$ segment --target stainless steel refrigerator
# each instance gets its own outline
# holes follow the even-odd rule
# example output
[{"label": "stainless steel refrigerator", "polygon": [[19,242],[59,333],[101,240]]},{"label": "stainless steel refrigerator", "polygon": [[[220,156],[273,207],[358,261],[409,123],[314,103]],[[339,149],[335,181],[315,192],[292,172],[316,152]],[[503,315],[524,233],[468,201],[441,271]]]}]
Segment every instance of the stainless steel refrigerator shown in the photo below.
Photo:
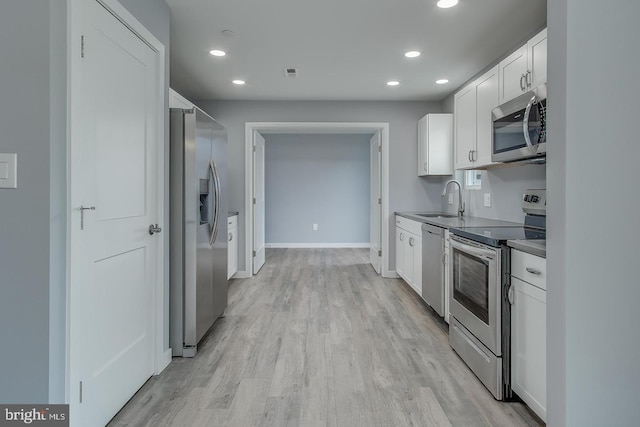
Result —
[{"label": "stainless steel refrigerator", "polygon": [[218,318],[222,316],[227,305],[227,152],[227,133],[224,127],[199,109],[181,109],[171,108],[170,113],[170,265],[170,344],[174,356],[193,357],[197,351],[197,345]]}]

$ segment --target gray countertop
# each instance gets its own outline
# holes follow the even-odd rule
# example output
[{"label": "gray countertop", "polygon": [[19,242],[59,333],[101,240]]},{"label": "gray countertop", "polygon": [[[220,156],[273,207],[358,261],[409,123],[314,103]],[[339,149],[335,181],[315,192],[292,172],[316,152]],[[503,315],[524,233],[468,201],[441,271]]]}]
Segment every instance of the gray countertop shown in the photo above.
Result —
[{"label": "gray countertop", "polygon": [[229,211],[228,213],[228,217],[236,216],[240,213],[236,211]]},{"label": "gray countertop", "polygon": [[395,212],[395,214],[418,222],[425,223],[448,229],[450,228],[473,227],[484,227],[517,226],[523,225],[518,223],[476,217],[464,216],[461,218],[457,217],[449,218],[443,218],[418,216],[418,214],[439,214],[450,215],[439,212]]},{"label": "gray countertop", "polygon": [[507,245],[512,248],[538,256],[546,258],[546,240],[508,240]]}]

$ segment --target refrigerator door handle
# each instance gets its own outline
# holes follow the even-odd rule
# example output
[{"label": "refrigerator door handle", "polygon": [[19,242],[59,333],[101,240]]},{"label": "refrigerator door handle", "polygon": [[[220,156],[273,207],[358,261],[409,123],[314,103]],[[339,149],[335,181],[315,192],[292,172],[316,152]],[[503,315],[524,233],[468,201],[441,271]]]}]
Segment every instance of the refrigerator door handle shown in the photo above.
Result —
[{"label": "refrigerator door handle", "polygon": [[220,194],[221,190],[220,181],[216,166],[214,162],[210,161],[209,165],[210,167],[210,171],[212,175],[214,183],[215,198],[215,202],[213,224],[210,239],[210,243],[213,247],[217,236],[219,226],[220,216]]}]

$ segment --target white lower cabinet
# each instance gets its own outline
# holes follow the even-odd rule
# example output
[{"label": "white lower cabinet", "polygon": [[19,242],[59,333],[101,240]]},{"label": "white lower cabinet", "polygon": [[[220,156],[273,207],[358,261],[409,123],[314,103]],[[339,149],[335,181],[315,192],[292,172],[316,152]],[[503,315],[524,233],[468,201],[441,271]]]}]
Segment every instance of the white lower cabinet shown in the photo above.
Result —
[{"label": "white lower cabinet", "polygon": [[230,279],[233,275],[237,273],[238,269],[237,265],[238,257],[238,251],[237,228],[237,216],[234,215],[228,218],[228,279]]},{"label": "white lower cabinet", "polygon": [[422,296],[422,247],[421,226],[420,222],[410,220],[402,217],[396,216],[396,271],[400,276],[418,295]]},{"label": "white lower cabinet", "polygon": [[[546,423],[546,292],[544,283],[540,283],[538,278],[545,275],[546,264],[545,259],[518,251],[512,249],[511,306],[511,384],[513,391]],[[526,281],[532,274],[538,281],[535,285]]]}]

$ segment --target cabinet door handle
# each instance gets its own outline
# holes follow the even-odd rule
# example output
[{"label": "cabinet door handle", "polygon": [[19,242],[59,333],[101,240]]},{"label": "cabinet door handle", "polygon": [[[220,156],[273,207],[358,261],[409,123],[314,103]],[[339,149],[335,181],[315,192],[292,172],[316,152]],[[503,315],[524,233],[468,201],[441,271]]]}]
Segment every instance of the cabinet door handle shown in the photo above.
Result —
[{"label": "cabinet door handle", "polygon": [[525,91],[526,87],[526,81],[525,83],[526,78],[525,74],[522,74],[520,80],[520,85],[521,91]]},{"label": "cabinet door handle", "polygon": [[468,159],[471,163],[473,161],[472,158],[472,150],[470,150],[468,154]]},{"label": "cabinet door handle", "polygon": [[526,77],[526,83],[529,88],[531,88],[532,84],[532,74],[531,70],[527,70]]},{"label": "cabinet door handle", "polygon": [[428,169],[427,163],[424,163],[424,167],[423,165],[424,171],[425,171],[429,170]]},{"label": "cabinet door handle", "polygon": [[411,238],[409,240],[409,245],[413,247],[414,245],[414,240],[415,239]]},{"label": "cabinet door handle", "polygon": [[537,275],[541,275],[541,272],[538,270],[528,267],[526,267],[526,271],[532,274]]},{"label": "cabinet door handle", "polygon": [[514,303],[514,296],[513,285],[510,285],[508,290],[507,297],[510,304],[513,305]]},{"label": "cabinet door handle", "polygon": [[228,240],[231,241],[232,241],[233,237],[233,234],[232,233],[228,233]]},{"label": "cabinet door handle", "polygon": [[400,233],[400,241],[403,241],[404,240],[404,236],[403,233]]}]

